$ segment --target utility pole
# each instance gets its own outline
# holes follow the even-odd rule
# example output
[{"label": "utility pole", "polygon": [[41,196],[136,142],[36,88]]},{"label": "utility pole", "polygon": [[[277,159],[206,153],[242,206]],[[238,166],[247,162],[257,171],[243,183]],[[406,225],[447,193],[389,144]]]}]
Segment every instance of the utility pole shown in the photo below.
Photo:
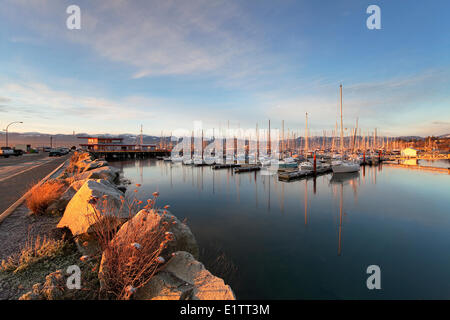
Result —
[{"label": "utility pole", "polygon": [[9,123],[4,130],[6,133],[6,147],[8,147],[8,129],[10,125],[17,123],[24,123],[20,121],[15,121],[10,123]]}]

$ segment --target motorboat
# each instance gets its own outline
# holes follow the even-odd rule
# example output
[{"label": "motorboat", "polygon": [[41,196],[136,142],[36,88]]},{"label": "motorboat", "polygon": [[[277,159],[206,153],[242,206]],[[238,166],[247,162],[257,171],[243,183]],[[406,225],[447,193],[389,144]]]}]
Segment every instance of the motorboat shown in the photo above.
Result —
[{"label": "motorboat", "polygon": [[337,161],[332,161],[331,165],[333,173],[343,173],[358,172],[360,169],[360,164],[356,162],[350,161],[341,160]]},{"label": "motorboat", "polygon": [[312,171],[314,168],[312,163],[308,161],[302,161],[304,162],[300,162],[298,165],[299,170],[306,171]]}]

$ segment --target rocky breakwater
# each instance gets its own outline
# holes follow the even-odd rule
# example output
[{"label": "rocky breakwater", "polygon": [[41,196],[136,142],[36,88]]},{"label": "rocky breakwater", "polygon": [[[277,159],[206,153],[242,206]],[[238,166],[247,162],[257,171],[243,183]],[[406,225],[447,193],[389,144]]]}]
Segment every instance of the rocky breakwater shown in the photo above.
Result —
[{"label": "rocky breakwater", "polygon": [[[62,197],[49,206],[49,210],[64,212],[57,228],[69,229],[82,256],[81,260],[98,260],[99,265],[98,272],[100,298],[135,299],[221,299],[236,299],[232,290],[221,278],[212,275],[198,260],[199,250],[194,236],[188,226],[167,210],[168,206],[158,209],[155,205],[157,194],[142,208],[142,202],[135,199],[129,202],[120,184],[119,170],[108,165],[106,161],[95,159],[88,153],[79,153],[73,156],[70,164],[56,179],[64,181],[68,186]],[[49,295],[35,292],[27,296],[41,297]]]}]

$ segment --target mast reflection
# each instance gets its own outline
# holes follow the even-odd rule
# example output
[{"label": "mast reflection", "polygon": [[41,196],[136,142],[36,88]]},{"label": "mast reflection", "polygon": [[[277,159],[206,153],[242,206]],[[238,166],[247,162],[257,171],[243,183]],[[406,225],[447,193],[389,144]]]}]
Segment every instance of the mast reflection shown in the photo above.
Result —
[{"label": "mast reflection", "polygon": [[352,173],[333,174],[333,175],[329,183],[339,185],[340,189],[339,196],[339,214],[338,237],[338,256],[341,256],[342,250],[342,240],[343,236],[342,232],[343,224],[343,215],[345,215],[343,207],[344,203],[344,184],[348,184],[353,188],[355,200],[357,199],[357,181],[359,178],[359,172],[355,172]]}]

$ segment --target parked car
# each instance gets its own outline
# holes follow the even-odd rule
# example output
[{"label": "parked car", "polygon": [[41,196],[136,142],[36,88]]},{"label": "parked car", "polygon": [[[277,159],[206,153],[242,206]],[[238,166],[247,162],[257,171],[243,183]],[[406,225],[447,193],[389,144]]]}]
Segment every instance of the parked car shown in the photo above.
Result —
[{"label": "parked car", "polygon": [[11,155],[14,155],[14,150],[12,148],[8,147],[1,147],[0,150],[0,156],[2,156],[6,158],[7,158]]},{"label": "parked car", "polygon": [[69,153],[70,151],[70,149],[64,147],[59,149],[61,150],[61,151],[64,155]]},{"label": "parked car", "polygon": [[49,153],[49,155],[50,157],[55,156],[62,156],[63,154],[63,152],[59,149],[51,149]]},{"label": "parked car", "polygon": [[14,149],[14,156],[17,156],[15,157],[23,155],[24,151],[20,149]]}]

